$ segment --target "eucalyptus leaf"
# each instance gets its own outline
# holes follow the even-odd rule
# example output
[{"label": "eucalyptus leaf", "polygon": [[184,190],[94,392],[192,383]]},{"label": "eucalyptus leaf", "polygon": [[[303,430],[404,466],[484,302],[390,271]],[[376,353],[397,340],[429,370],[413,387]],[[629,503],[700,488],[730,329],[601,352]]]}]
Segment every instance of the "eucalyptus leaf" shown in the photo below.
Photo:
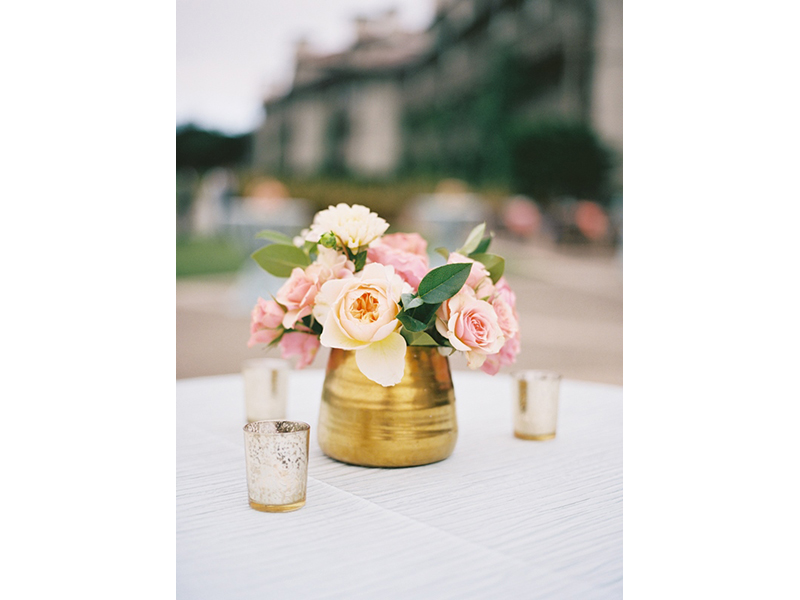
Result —
[{"label": "eucalyptus leaf", "polygon": [[496,283],[504,273],[505,263],[504,259],[498,255],[490,254],[474,254],[470,257],[483,264],[489,272],[491,278],[493,283]]},{"label": "eucalyptus leaf", "polygon": [[260,239],[264,239],[281,244],[289,245],[293,245],[293,240],[288,236],[282,233],[276,231],[268,230],[263,230],[257,233],[255,237]]},{"label": "eucalyptus leaf", "polygon": [[455,263],[442,266],[432,270],[421,281],[418,288],[418,294],[425,304],[440,304],[453,296],[462,288],[470,273],[471,263]]},{"label": "eucalyptus leaf", "polygon": [[468,236],[467,239],[462,247],[455,252],[467,256],[475,251],[484,235],[486,224],[484,222],[473,229]]},{"label": "eucalyptus leaf", "polygon": [[258,250],[251,255],[254,260],[265,270],[269,273],[278,277],[289,277],[293,269],[297,267],[304,268],[310,264],[309,258],[303,250],[292,245],[280,244],[271,244]]}]

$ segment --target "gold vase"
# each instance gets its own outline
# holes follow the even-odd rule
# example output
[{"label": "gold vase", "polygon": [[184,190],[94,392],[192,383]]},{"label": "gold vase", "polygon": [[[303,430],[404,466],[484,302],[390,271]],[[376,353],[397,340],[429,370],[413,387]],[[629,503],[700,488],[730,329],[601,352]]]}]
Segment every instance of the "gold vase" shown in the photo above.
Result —
[{"label": "gold vase", "polygon": [[440,355],[435,347],[409,346],[406,351],[404,377],[399,383],[391,387],[384,387],[366,378],[357,367],[354,352],[338,349],[331,349],[322,395],[317,433],[320,447],[327,456],[343,462],[362,466],[385,467],[404,467],[428,464],[445,459],[453,452],[457,437],[457,429],[454,392],[448,358]]}]

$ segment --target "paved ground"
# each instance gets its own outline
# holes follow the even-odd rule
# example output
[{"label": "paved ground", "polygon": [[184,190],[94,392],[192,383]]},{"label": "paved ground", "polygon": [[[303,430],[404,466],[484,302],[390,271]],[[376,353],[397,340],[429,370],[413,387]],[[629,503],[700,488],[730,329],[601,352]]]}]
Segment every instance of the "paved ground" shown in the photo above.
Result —
[{"label": "paved ground", "polygon": [[[612,250],[581,247],[559,247],[543,244],[523,244],[507,240],[495,240],[492,251],[507,257],[506,276],[517,295],[522,329],[522,352],[514,368],[534,368],[558,371],[568,378],[622,385],[623,380],[622,355],[622,261]],[[265,355],[264,349],[247,349],[246,344],[249,334],[249,306],[255,304],[261,273],[237,275],[178,280],[176,288],[177,312],[177,379],[239,372],[243,359]],[[324,368],[328,353],[322,348],[311,368]],[[451,363],[454,369],[466,369],[465,363],[455,358]]]}]

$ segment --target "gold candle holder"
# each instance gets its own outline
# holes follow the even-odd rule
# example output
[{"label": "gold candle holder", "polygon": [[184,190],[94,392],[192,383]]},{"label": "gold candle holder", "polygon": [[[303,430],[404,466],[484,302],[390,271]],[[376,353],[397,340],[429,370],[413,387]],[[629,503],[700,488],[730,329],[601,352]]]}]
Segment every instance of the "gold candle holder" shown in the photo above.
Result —
[{"label": "gold candle holder", "polygon": [[252,508],[265,512],[286,512],[296,510],[305,505],[306,499],[309,439],[310,426],[303,422],[276,420],[265,420],[247,424],[244,428],[246,467],[249,503]]},{"label": "gold candle holder", "polygon": [[552,372],[529,370],[513,373],[514,397],[514,436],[520,439],[542,441],[553,439],[556,435],[559,393],[561,375]]},{"label": "gold candle holder", "polygon": [[242,372],[244,383],[246,418],[249,424],[256,421],[267,420],[284,419],[286,415],[288,385],[289,363],[283,359],[258,358],[244,361]]}]

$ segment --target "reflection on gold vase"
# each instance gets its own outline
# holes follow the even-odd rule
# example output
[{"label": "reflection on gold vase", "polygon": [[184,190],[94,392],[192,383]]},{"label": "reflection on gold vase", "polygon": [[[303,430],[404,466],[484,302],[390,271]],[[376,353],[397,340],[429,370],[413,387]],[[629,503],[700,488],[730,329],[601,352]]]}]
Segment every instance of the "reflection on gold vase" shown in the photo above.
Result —
[{"label": "reflection on gold vase", "polygon": [[384,387],[366,378],[357,367],[354,352],[338,349],[331,349],[322,395],[317,433],[320,447],[329,457],[351,464],[378,467],[404,467],[428,464],[445,459],[453,452],[457,437],[457,429],[454,392],[448,358],[440,355],[436,347],[409,346],[406,351],[404,377],[396,386]]}]

